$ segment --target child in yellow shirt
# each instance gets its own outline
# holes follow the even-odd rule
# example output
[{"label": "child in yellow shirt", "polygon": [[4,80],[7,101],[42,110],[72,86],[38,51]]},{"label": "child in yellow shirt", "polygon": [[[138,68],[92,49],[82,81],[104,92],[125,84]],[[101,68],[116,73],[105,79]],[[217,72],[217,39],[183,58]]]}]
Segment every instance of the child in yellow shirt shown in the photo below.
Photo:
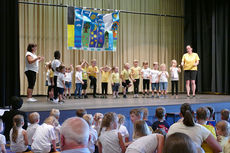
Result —
[{"label": "child in yellow shirt", "polygon": [[121,75],[123,90],[123,98],[127,98],[127,95],[126,94],[128,93],[128,89],[131,85],[132,87],[132,85],[129,79],[131,78],[130,73],[131,75],[130,67],[129,63],[126,63],[124,66],[124,68],[122,72],[121,71]]},{"label": "child in yellow shirt", "polygon": [[138,60],[134,60],[133,63],[133,67],[131,69],[131,77],[133,82],[134,88],[134,98],[137,98],[138,97],[139,89],[140,76],[141,72],[141,67],[138,66],[139,62]]},{"label": "child in yellow shirt", "polygon": [[113,67],[112,71],[113,69],[112,78],[112,83],[113,97],[115,98],[119,98],[119,94],[118,96],[119,92],[120,81],[119,72],[119,68],[117,67]]},{"label": "child in yellow shirt", "polygon": [[101,74],[101,82],[102,94],[101,98],[107,98],[108,84],[109,78],[111,73],[111,69],[110,67],[106,65],[106,66],[100,68]]},{"label": "child in yellow shirt", "polygon": [[87,72],[90,80],[91,80],[90,84],[90,88],[93,89],[93,97],[96,98],[97,98],[96,94],[97,82],[97,75],[99,72],[98,67],[96,65],[96,59],[92,59],[94,60],[91,60],[91,66],[88,67]]}]

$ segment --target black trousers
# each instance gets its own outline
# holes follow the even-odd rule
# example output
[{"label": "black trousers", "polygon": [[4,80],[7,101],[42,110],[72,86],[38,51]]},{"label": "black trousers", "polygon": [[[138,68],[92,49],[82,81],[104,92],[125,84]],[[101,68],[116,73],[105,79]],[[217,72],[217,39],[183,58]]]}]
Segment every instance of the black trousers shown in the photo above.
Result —
[{"label": "black trousers", "polygon": [[94,76],[89,76],[90,81],[91,79],[90,86],[93,86],[93,96],[96,96],[97,80]]},{"label": "black trousers", "polygon": [[171,81],[172,87],[172,95],[174,95],[174,88],[176,91],[176,95],[178,95],[178,81]]},{"label": "black trousers", "polygon": [[108,87],[108,83],[104,82],[101,83],[102,91],[102,95],[107,95]]},{"label": "black trousers", "polygon": [[54,76],[54,99],[57,99],[58,95],[57,81],[57,76]]},{"label": "black trousers", "polygon": [[138,94],[139,92],[139,79],[134,79],[137,81],[133,82],[134,86],[134,94]]}]

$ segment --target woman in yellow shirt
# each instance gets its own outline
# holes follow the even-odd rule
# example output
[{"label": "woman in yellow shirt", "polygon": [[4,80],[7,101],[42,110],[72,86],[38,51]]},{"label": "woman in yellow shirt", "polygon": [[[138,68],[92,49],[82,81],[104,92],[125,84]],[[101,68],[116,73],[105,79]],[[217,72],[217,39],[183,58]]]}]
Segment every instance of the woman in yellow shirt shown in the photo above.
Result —
[{"label": "woman in yellow shirt", "polygon": [[182,58],[182,62],[181,65],[183,66],[184,70],[184,76],[186,81],[186,85],[187,97],[190,97],[190,82],[192,85],[192,89],[193,97],[195,97],[196,84],[195,83],[197,72],[197,66],[199,63],[200,58],[199,57],[197,53],[193,53],[193,50],[191,46],[189,45],[186,46],[187,53],[184,54]]},{"label": "woman in yellow shirt", "polygon": [[106,65],[106,66],[100,68],[101,74],[101,82],[102,94],[101,98],[107,98],[108,84],[109,78],[111,73],[111,69],[110,67]]}]

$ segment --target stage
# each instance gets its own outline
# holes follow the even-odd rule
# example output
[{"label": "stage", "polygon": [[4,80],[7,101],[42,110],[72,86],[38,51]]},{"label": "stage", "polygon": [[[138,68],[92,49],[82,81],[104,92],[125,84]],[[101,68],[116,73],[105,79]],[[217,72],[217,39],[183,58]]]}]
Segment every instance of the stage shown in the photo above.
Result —
[{"label": "stage", "polygon": [[138,98],[133,98],[131,94],[126,99],[121,97],[116,99],[109,95],[107,99],[97,98],[91,98],[91,96],[90,95],[88,99],[66,99],[64,104],[56,104],[49,102],[45,96],[44,97],[38,96],[40,97],[34,97],[39,101],[35,102],[27,102],[25,97],[23,106],[21,110],[26,111],[24,112],[41,111],[48,111],[53,108],[59,109],[62,110],[74,110],[79,108],[92,109],[116,108],[131,107],[155,106],[178,105],[185,103],[196,104],[217,103],[230,103],[230,95],[216,95],[200,94],[195,96],[197,97],[193,98],[189,98],[184,94],[178,96],[178,100],[174,97],[173,99],[169,94],[167,98],[142,98],[140,94]]}]

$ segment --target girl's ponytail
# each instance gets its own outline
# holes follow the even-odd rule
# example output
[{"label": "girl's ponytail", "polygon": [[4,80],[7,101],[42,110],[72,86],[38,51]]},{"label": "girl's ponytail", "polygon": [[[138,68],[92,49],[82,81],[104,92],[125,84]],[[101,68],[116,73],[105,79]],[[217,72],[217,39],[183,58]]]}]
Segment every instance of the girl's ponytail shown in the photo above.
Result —
[{"label": "girl's ponytail", "polygon": [[185,113],[184,117],[183,124],[190,127],[195,125],[194,120],[192,114],[188,109]]},{"label": "girl's ponytail", "polygon": [[13,126],[12,137],[12,141],[16,143],[16,142],[18,135],[18,128],[22,126],[24,122],[24,117],[21,115],[16,115],[15,117],[14,115],[13,122]]}]

